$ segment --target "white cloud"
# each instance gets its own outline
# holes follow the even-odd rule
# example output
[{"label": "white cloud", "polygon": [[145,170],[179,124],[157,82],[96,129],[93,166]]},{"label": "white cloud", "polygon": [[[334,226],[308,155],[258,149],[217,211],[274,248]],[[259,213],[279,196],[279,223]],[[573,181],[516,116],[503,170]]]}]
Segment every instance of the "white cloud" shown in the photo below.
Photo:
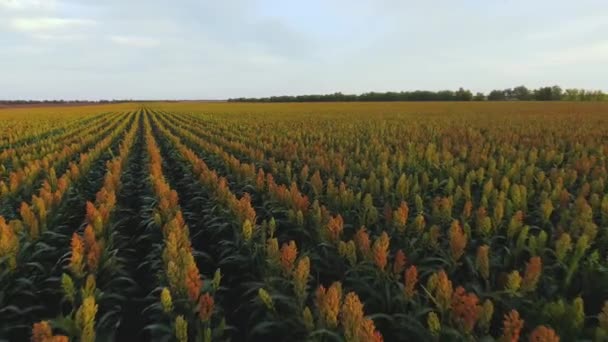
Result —
[{"label": "white cloud", "polygon": [[47,32],[53,30],[59,30],[94,25],[95,21],[87,19],[61,18],[54,17],[21,17],[12,19],[8,22],[11,28],[17,31],[33,33],[40,32]]},{"label": "white cloud", "polygon": [[19,11],[42,10],[51,10],[56,8],[57,2],[54,0],[0,0],[0,8],[11,10]]},{"label": "white cloud", "polygon": [[32,37],[41,41],[56,42],[62,42],[81,41],[86,39],[86,35],[82,34],[53,34],[41,33],[32,35]]},{"label": "white cloud", "polygon": [[144,48],[155,47],[160,45],[160,41],[154,38],[141,36],[114,35],[109,37],[110,41],[116,44],[128,46],[133,47]]}]

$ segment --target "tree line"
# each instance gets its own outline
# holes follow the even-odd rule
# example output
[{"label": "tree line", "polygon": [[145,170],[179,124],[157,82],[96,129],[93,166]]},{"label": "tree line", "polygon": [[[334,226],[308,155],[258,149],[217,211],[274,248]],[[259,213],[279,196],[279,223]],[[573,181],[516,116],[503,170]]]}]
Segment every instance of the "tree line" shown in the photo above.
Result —
[{"label": "tree line", "polygon": [[450,90],[430,91],[422,90],[394,92],[369,92],[361,94],[344,94],[340,92],[331,94],[317,95],[277,96],[258,98],[230,98],[228,102],[335,102],[364,101],[563,101],[608,101],[608,95],[600,90],[589,90],[572,88],[563,90],[560,86],[550,86],[531,89],[524,86],[518,86],[513,88],[493,90],[487,94],[479,92],[474,94],[469,90],[461,88],[455,91]]}]

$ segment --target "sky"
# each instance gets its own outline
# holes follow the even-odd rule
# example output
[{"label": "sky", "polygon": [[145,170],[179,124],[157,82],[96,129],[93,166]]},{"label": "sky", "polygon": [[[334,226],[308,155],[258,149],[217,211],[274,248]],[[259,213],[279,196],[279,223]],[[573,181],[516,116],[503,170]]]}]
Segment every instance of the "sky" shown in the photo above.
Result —
[{"label": "sky", "polygon": [[0,99],[223,99],[231,97],[364,92],[370,91],[433,90],[465,88],[483,92],[522,85],[533,87],[558,84],[563,87],[608,90],[608,0],[459,0],[408,1],[404,0],[222,0],[218,1],[190,0],[0,0]]}]

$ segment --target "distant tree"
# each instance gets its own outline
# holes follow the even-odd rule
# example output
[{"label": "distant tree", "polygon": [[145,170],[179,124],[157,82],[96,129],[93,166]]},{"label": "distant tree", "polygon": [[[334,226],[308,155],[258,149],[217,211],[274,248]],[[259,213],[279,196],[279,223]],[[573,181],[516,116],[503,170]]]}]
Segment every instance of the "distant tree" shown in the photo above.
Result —
[{"label": "distant tree", "polygon": [[531,90],[522,85],[514,88],[510,88],[499,90],[492,90],[487,96],[479,92],[474,95],[472,92],[461,87],[457,91],[447,90],[433,91],[423,90],[392,92],[369,92],[358,95],[356,94],[344,94],[340,92],[324,95],[320,94],[289,96],[276,96],[261,98],[236,98],[227,100],[230,102],[316,102],[339,101],[473,101],[482,101],[487,99],[491,101],[522,100],[555,101],[561,100],[584,101],[593,101],[608,100],[608,95],[600,91],[591,91],[580,89],[568,89],[564,91],[559,86],[543,87],[533,90]]},{"label": "distant tree", "polygon": [[502,101],[506,99],[505,91],[503,90],[493,90],[489,93],[488,98],[488,100],[493,101]]},{"label": "distant tree", "polygon": [[513,88],[512,93],[513,98],[517,100],[523,101],[530,100],[532,99],[532,95],[529,89],[522,85],[517,87]]},{"label": "distant tree", "polygon": [[473,98],[474,101],[483,101],[487,98],[486,97],[483,93],[480,92],[477,92]]},{"label": "distant tree", "polygon": [[542,87],[534,91],[534,96],[536,100],[541,101],[554,101],[561,100],[562,98],[562,91],[561,87],[557,86],[554,86],[550,87]]},{"label": "distant tree", "polygon": [[534,96],[535,100],[540,101],[547,101],[551,100],[552,96],[552,88],[550,87],[540,87],[542,88],[535,89],[534,92]]},{"label": "distant tree", "polygon": [[574,89],[576,88],[572,88],[570,89],[566,89],[564,93],[563,99],[569,101],[574,101],[581,100],[585,93],[584,90]]},{"label": "distant tree", "polygon": [[551,100],[556,101],[562,100],[562,97],[563,93],[562,88],[556,85],[552,87],[551,88]]},{"label": "distant tree", "polygon": [[460,87],[456,93],[455,96],[457,101],[470,101],[473,99],[473,95],[471,91],[470,90],[466,90],[461,87]]}]

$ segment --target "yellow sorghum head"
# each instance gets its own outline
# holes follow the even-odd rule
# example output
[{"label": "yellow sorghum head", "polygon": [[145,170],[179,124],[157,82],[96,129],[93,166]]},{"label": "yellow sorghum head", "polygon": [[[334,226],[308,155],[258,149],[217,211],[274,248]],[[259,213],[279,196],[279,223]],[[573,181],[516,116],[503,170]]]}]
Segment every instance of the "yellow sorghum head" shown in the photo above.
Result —
[{"label": "yellow sorghum head", "polygon": [[23,221],[28,230],[28,238],[35,240],[39,237],[40,232],[38,219],[34,212],[31,208],[26,202],[21,202],[20,213]]},{"label": "yellow sorghum head", "polygon": [[169,289],[166,287],[164,287],[161,292],[161,294],[160,298],[164,313],[169,313],[173,310],[173,306],[171,293]]},{"label": "yellow sorghum head", "polygon": [[338,254],[342,257],[346,258],[347,254],[347,249],[346,242],[342,241],[339,241],[338,244]]},{"label": "yellow sorghum head", "polygon": [[268,228],[269,230],[269,235],[270,237],[274,237],[274,233],[276,232],[276,222],[274,218],[275,217],[272,217],[269,222]]},{"label": "yellow sorghum head", "polygon": [[520,288],[522,282],[522,278],[520,274],[517,270],[515,270],[510,273],[509,273],[507,277],[506,288],[510,293],[516,293]]},{"label": "yellow sorghum head", "polygon": [[351,240],[346,243],[346,258],[349,262],[351,266],[355,265],[357,261],[357,257],[355,241]]},{"label": "yellow sorghum head", "polygon": [[185,319],[183,315],[180,315],[176,317],[175,322],[175,335],[176,339],[180,342],[187,342],[188,340],[188,323]]},{"label": "yellow sorghum head", "polygon": [[345,339],[347,342],[358,341],[358,332],[364,319],[363,305],[357,295],[353,292],[349,292],[345,297],[343,303],[340,313],[340,318],[344,331]]},{"label": "yellow sorghum head", "polygon": [[433,248],[438,248],[439,244],[439,240],[441,236],[441,230],[439,226],[435,225],[434,225],[429,229],[428,236],[428,242],[430,247]]},{"label": "yellow sorghum head", "polygon": [[310,260],[308,256],[304,256],[299,260],[297,265],[293,273],[293,279],[296,296],[302,301],[306,299],[306,290],[308,279],[310,272]]},{"label": "yellow sorghum head", "polygon": [[65,298],[71,303],[73,303],[75,298],[75,288],[74,283],[72,279],[68,274],[64,273],[62,275],[61,283]]},{"label": "yellow sorghum head", "polygon": [[423,214],[418,214],[414,220],[414,226],[416,230],[417,233],[421,233],[423,232],[426,225],[426,221]]},{"label": "yellow sorghum head", "polygon": [[441,324],[439,319],[436,313],[431,311],[427,316],[427,325],[429,330],[433,336],[438,336],[441,330]]},{"label": "yellow sorghum head", "polygon": [[246,241],[250,241],[252,238],[253,230],[253,226],[250,220],[248,219],[246,219],[243,223],[242,227],[242,231],[243,239]]},{"label": "yellow sorghum head", "polygon": [[451,304],[453,290],[452,283],[449,279],[445,271],[442,270],[437,273],[437,281],[434,296],[437,303],[438,307],[442,312],[446,312],[450,308]]},{"label": "yellow sorghum head", "polygon": [[573,300],[574,317],[572,317],[572,318],[577,328],[581,328],[583,326],[585,318],[584,306],[584,302],[581,296],[578,297]]},{"label": "yellow sorghum head", "polygon": [[279,249],[278,240],[277,238],[270,238],[267,240],[266,247],[266,252],[268,261],[272,264],[278,264],[280,259],[280,253]]},{"label": "yellow sorghum head", "polygon": [[488,279],[490,271],[489,252],[489,245],[483,245],[478,247],[476,259],[476,266],[479,273],[484,279]]},{"label": "yellow sorghum head", "polygon": [[559,261],[563,262],[568,253],[572,248],[572,244],[571,237],[568,233],[563,233],[560,237],[556,242],[555,251],[556,256]]},{"label": "yellow sorghum head", "polygon": [[95,302],[95,298],[91,296],[84,298],[82,305],[78,310],[76,314],[76,321],[80,329],[81,333],[80,340],[84,342],[91,342],[95,341],[95,318],[98,308],[97,304]]},{"label": "yellow sorghum head", "polygon": [[274,308],[273,300],[272,299],[270,295],[265,289],[261,288],[258,291],[258,296],[262,302],[269,310],[273,310]]},{"label": "yellow sorghum head", "polygon": [[303,321],[305,326],[308,331],[312,331],[314,328],[314,320],[310,309],[307,305],[303,311],[302,315]]},{"label": "yellow sorghum head", "polygon": [[222,274],[221,276],[221,271],[218,267],[215,272],[212,281],[212,285],[214,290],[217,291],[219,288],[221,282]]},{"label": "yellow sorghum head", "polygon": [[486,333],[489,329],[494,311],[494,307],[493,303],[490,299],[486,299],[483,303],[479,321],[479,324]]},{"label": "yellow sorghum head", "polygon": [[84,298],[95,295],[96,287],[96,280],[94,275],[92,274],[88,274],[84,286],[82,289],[82,297]]}]

